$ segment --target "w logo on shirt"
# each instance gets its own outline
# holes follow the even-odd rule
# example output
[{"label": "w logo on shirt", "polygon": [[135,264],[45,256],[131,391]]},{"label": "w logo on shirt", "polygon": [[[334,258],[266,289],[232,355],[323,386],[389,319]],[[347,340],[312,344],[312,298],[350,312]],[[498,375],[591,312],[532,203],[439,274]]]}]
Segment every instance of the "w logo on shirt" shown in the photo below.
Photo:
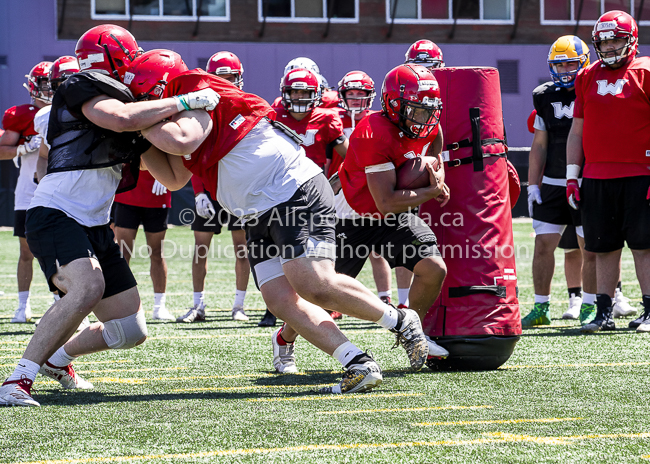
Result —
[{"label": "w logo on shirt", "polygon": [[303,140],[302,145],[305,146],[310,146],[314,144],[315,142],[315,137],[319,130],[315,130],[311,129],[313,130],[307,130],[305,135],[300,135]]},{"label": "w logo on shirt", "polygon": [[610,84],[605,80],[601,80],[597,81],[598,89],[597,93],[604,96],[609,93],[614,96],[618,95],[618,94],[622,93],[623,87],[628,81],[627,79],[618,79],[614,84]]},{"label": "w logo on shirt", "polygon": [[565,106],[560,102],[551,102],[554,110],[554,115],[557,119],[561,119],[565,117],[569,119],[573,119],[574,101],[569,106]]}]

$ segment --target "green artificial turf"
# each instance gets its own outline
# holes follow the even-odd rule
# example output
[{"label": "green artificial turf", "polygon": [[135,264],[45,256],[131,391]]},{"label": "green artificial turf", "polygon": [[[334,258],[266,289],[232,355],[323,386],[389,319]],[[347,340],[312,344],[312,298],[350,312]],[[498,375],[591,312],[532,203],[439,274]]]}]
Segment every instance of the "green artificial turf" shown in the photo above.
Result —
[{"label": "green artificial turf", "polygon": [[[149,339],[143,346],[127,351],[110,351],[81,358],[75,363],[78,372],[96,385],[93,391],[65,391],[43,377],[36,378],[35,398],[43,404],[41,408],[0,408],[0,462],[84,463],[99,462],[215,462],[314,463],[555,462],[646,462],[650,455],[650,417],[647,400],[650,366],[648,337],[626,329],[628,320],[617,320],[618,331],[586,336],[580,334],[577,321],[560,320],[568,302],[561,252],[557,251],[551,310],[554,325],[526,330],[509,361],[500,370],[489,372],[409,372],[403,349],[390,350],[394,337],[377,325],[345,317],[338,325],[356,345],[372,351],[384,371],[384,383],[371,393],[324,397],[312,393],[319,386],[336,383],[342,374],[338,363],[300,339],[296,345],[299,375],[273,375],[270,329],[256,327],[265,307],[251,280],[245,306],[251,322],[233,322],[230,317],[234,288],[234,265],[228,232],[215,238],[206,288],[208,308],[206,323],[186,325],[149,321]],[[6,293],[0,300],[0,377],[8,376],[33,332],[33,325],[8,323],[17,304],[15,274],[19,243],[9,231],[1,231],[0,286]],[[191,263],[192,234],[187,227],[170,228],[166,237],[177,245],[176,255],[168,259],[169,273],[167,307],[176,316],[192,304]],[[532,308],[533,294],[531,268],[533,241],[530,221],[514,224],[515,243],[519,249],[517,270],[523,316]],[[153,299],[148,260],[136,256],[132,262],[147,315],[151,316]],[[39,268],[35,264],[32,301],[33,312],[40,316],[52,301]],[[623,259],[623,290],[637,306],[641,297],[630,252],[626,249]],[[359,279],[375,290],[368,264]],[[137,245],[144,243],[142,230]]]}]

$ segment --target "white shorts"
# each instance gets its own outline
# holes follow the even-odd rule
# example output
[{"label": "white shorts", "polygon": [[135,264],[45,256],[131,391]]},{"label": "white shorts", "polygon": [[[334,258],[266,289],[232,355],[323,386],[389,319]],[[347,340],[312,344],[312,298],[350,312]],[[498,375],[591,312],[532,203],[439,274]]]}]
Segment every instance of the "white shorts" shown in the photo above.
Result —
[{"label": "white shorts", "polygon": [[[533,219],[533,227],[537,235],[552,234],[557,234],[562,235],[567,226],[568,225],[563,225],[553,224]],[[584,238],[583,226],[576,226],[576,232],[578,236]]]}]

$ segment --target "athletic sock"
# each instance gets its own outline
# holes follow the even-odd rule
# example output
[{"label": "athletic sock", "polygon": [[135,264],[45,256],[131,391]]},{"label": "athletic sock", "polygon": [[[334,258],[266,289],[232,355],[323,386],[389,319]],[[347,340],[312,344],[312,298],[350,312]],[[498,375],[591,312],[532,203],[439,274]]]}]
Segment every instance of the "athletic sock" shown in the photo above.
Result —
[{"label": "athletic sock", "polygon": [[378,292],[378,297],[388,297],[389,299],[392,298],[392,290],[387,290],[389,291],[382,291]]},{"label": "athletic sock", "polygon": [[398,322],[399,318],[399,310],[390,305],[386,305],[386,307],[382,316],[376,323],[382,327],[389,330],[395,328]]},{"label": "athletic sock", "polygon": [[200,291],[202,292],[194,292],[193,294],[194,306],[203,307],[205,306],[204,299],[204,291]]},{"label": "athletic sock", "polygon": [[154,293],[154,310],[162,308],[166,307],[165,306],[166,298],[166,294],[164,293]]},{"label": "athletic sock", "polygon": [[30,291],[20,291],[22,292],[18,292],[19,304],[19,308],[25,308],[29,305],[29,301]]},{"label": "athletic sock", "polygon": [[294,341],[290,342],[289,342],[282,337],[282,330],[280,330],[277,335],[276,340],[279,345],[283,346],[294,343]]},{"label": "athletic sock", "polygon": [[61,298],[58,293],[57,291],[57,293],[53,293],[53,297],[55,302],[60,300]]},{"label": "athletic sock", "polygon": [[7,378],[5,382],[8,381],[20,380],[21,378],[25,377],[33,382],[35,379],[41,367],[36,363],[26,359],[22,358],[18,363],[13,373]]},{"label": "athletic sock", "polygon": [[582,297],[582,287],[570,287],[572,288],[568,288],[568,291],[569,297],[575,296],[576,297]]},{"label": "athletic sock", "polygon": [[241,307],[243,308],[246,294],[246,290],[242,291],[240,290],[236,290],[235,293],[235,298],[234,302],[233,307]]},{"label": "athletic sock", "polygon": [[63,346],[62,346],[49,358],[47,362],[54,366],[59,367],[64,367],[73,362],[77,358],[72,356],[68,355]]},{"label": "athletic sock", "polygon": [[408,299],[410,288],[399,288],[397,289],[398,295],[398,304],[408,306],[409,302],[409,299]]},{"label": "athletic sock", "polygon": [[539,295],[535,294],[534,297],[534,302],[535,304],[540,303],[545,303],[550,302],[550,295]]},{"label": "athletic sock", "polygon": [[587,292],[583,293],[583,299],[582,303],[585,304],[594,305],[596,300],[596,294],[586,293]]},{"label": "athletic sock", "polygon": [[352,363],[359,355],[365,354],[349,340],[338,347],[334,352],[332,356],[336,359],[345,367]]}]

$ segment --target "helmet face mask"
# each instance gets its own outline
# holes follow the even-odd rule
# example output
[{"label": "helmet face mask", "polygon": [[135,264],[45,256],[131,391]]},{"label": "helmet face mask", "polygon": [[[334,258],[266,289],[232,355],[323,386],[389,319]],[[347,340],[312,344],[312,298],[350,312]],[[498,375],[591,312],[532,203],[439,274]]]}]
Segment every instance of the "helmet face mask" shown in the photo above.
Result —
[{"label": "helmet face mask", "polygon": [[549,71],[555,85],[565,88],[569,88],[573,87],[575,78],[580,70],[585,68],[590,64],[589,54],[589,50],[586,44],[578,36],[568,35],[557,39],[551,46],[547,60],[549,67]]},{"label": "helmet face mask", "polygon": [[439,122],[442,106],[439,87],[437,81],[430,71],[422,66],[411,64],[404,64],[393,69],[386,75],[382,87],[382,96],[381,101],[384,114],[409,138],[425,138],[432,134]]},{"label": "helmet face mask", "polygon": [[[338,84],[338,91],[341,107],[350,112],[362,112],[371,108],[376,94],[374,82],[367,74],[361,71],[352,71],[345,75]],[[351,95],[351,91],[354,91],[354,96]]]},{"label": "helmet face mask", "polygon": [[[614,10],[606,13],[601,16],[596,23],[592,32],[592,42],[599,58],[605,64],[616,69],[634,58],[638,50],[638,27],[635,20],[627,13],[618,10]],[[626,39],[619,43],[616,39]],[[608,50],[602,50],[604,44]]]},{"label": "helmet face mask", "polygon": [[[284,108],[293,113],[307,113],[320,104],[321,98],[321,87],[318,79],[314,73],[306,69],[302,69],[298,68],[290,71],[281,79],[281,97]],[[296,99],[295,92],[293,96],[292,94],[296,90],[305,91],[307,96],[300,96]]]},{"label": "helmet face mask", "polygon": [[49,72],[53,62],[43,61],[34,66],[26,77],[28,81],[27,83],[22,85],[29,91],[31,97],[34,101],[38,100],[45,103],[51,103],[53,95],[53,91],[50,84],[49,77]]}]

